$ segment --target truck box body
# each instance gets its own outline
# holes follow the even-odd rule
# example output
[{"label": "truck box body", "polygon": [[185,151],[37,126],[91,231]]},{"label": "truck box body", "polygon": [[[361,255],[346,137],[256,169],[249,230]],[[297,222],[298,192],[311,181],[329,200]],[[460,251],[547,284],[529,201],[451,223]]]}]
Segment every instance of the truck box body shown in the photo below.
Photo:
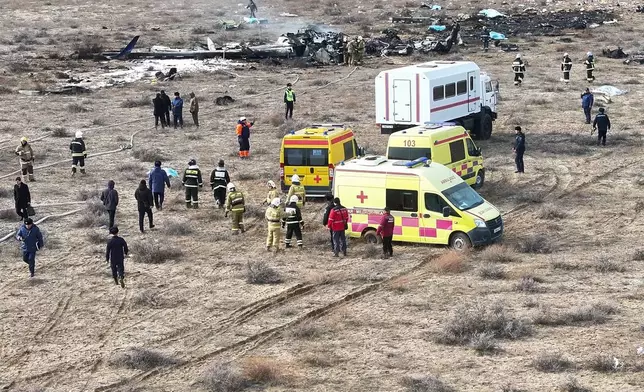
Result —
[{"label": "truck box body", "polygon": [[477,134],[481,116],[490,115],[490,121],[496,119],[496,95],[491,86],[491,80],[475,63],[467,61],[433,61],[425,63],[384,71],[377,76],[375,82],[376,110],[376,122],[381,125],[381,133],[389,133],[418,125],[455,121],[461,122],[466,128]]}]

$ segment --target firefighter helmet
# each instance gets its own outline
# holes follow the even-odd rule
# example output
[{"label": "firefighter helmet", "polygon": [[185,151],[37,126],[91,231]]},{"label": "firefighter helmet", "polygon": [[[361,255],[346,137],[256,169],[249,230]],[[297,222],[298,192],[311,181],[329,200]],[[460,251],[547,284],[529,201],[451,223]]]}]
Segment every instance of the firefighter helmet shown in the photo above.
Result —
[{"label": "firefighter helmet", "polygon": [[300,177],[296,174],[294,174],[291,178],[291,182],[296,183],[298,183],[298,185],[300,181]]},{"label": "firefighter helmet", "polygon": [[272,180],[268,180],[267,185],[270,188],[276,188],[276,185],[274,181]]},{"label": "firefighter helmet", "polygon": [[75,133],[75,137],[78,138],[83,138],[83,135],[82,131],[76,131]]},{"label": "firefighter helmet", "polygon": [[230,193],[230,191],[235,191],[236,189],[235,185],[231,182],[227,184],[227,189]]},{"label": "firefighter helmet", "polygon": [[297,195],[293,195],[293,197],[292,195],[289,201],[291,203],[295,203],[293,202],[297,203],[299,201],[299,197]]}]

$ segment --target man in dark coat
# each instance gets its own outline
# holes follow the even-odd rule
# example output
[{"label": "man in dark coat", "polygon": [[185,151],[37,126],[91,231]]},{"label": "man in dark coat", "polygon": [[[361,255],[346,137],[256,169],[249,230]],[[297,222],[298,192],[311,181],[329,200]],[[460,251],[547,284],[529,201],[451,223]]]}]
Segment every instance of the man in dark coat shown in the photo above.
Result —
[{"label": "man in dark coat", "polygon": [[605,108],[599,108],[599,112],[596,116],[593,122],[593,131],[597,128],[598,134],[597,146],[601,143],[604,147],[606,144],[606,140],[607,132],[611,129],[611,125],[609,117],[605,113]]},{"label": "man in dark coat", "polygon": [[107,185],[107,189],[102,192],[100,199],[105,207],[108,213],[109,219],[109,224],[108,229],[114,226],[115,215],[116,209],[118,205],[119,200],[118,196],[118,192],[114,188],[116,183],[112,180],[110,180]]},{"label": "man in dark coat", "polygon": [[139,221],[139,227],[141,232],[144,233],[144,228],[143,223],[145,215],[147,214],[149,222],[149,228],[151,229],[155,227],[153,223],[153,214],[151,208],[154,202],[152,193],[150,189],[148,188],[145,180],[141,180],[140,184],[135,193],[135,199],[137,200],[137,204]]},{"label": "man in dark coat", "polygon": [[31,198],[29,188],[26,183],[23,183],[21,177],[16,177],[16,183],[14,186],[14,192],[15,208],[16,212],[21,218],[22,221],[28,218],[28,208],[31,202]]},{"label": "man in dark coat", "polygon": [[515,126],[515,143],[513,149],[515,155],[515,159],[516,169],[515,173],[524,173],[524,163],[523,158],[526,146],[525,139],[525,135],[522,131],[522,128],[519,126]]},{"label": "man in dark coat", "polygon": [[162,210],[164,199],[164,191],[166,186],[170,189],[170,181],[166,171],[161,168],[161,161],[155,161],[155,167],[150,171],[148,179],[151,191],[152,191],[154,200],[154,204],[157,210]]},{"label": "man in dark coat", "polygon": [[118,236],[119,228],[114,226],[110,228],[110,233],[113,237],[107,242],[106,253],[106,261],[110,263],[112,274],[115,284],[120,284],[122,288],[125,288],[124,277],[124,258],[129,252],[127,244],[123,238]]},{"label": "man in dark coat", "polygon": [[37,226],[33,224],[33,220],[30,218],[26,218],[23,226],[19,230],[16,236],[17,240],[21,241],[21,246],[23,261],[29,265],[30,277],[34,278],[35,270],[35,260],[36,252],[40,250],[44,245],[43,237],[41,232]]},{"label": "man in dark coat", "polygon": [[155,125],[155,129],[157,129],[159,124],[159,119],[161,123],[162,129],[164,129],[166,125],[166,118],[165,116],[167,103],[162,98],[160,93],[157,93],[155,98],[152,100],[154,109]]},{"label": "man in dark coat", "polygon": [[164,106],[164,111],[165,119],[167,126],[170,126],[170,112],[172,108],[172,102],[170,98],[165,92],[166,91],[162,90],[160,91],[162,102],[163,100]]},{"label": "man in dark coat", "polygon": [[[326,205],[325,206],[322,222],[325,227],[328,225],[328,221],[331,210],[332,209],[334,205],[333,200],[333,196],[331,193],[327,193],[325,196]],[[333,240],[333,230],[329,228],[331,249],[333,250],[334,249]]]}]

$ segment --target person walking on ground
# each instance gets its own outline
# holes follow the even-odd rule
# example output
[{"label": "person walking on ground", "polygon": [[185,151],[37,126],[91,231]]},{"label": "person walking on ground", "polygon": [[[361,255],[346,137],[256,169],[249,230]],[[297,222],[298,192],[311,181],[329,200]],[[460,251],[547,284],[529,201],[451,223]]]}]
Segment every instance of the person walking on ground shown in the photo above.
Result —
[{"label": "person walking on ground", "polygon": [[391,215],[389,206],[384,208],[385,213],[382,217],[376,232],[376,234],[382,236],[382,242],[384,258],[386,259],[393,256],[392,240],[394,231],[395,221],[394,217]]},{"label": "person walking on ground", "polygon": [[229,182],[230,184],[230,177],[228,172],[225,166],[224,160],[220,159],[216,168],[211,172],[210,179],[210,185],[213,192],[214,199],[218,209],[222,209],[224,207],[226,199],[226,189]]},{"label": "person walking on ground", "polygon": [[524,166],[523,157],[525,150],[525,135],[522,131],[522,128],[519,126],[515,126],[515,141],[513,149],[515,155],[515,159],[516,169],[515,173],[524,173]]},{"label": "person walking on ground", "polygon": [[170,188],[171,186],[169,178],[165,170],[161,168],[162,162],[157,160],[154,164],[154,168],[150,172],[148,178],[148,182],[153,195],[154,203],[157,210],[162,210],[163,208],[165,187]]},{"label": "person walking on ground", "polygon": [[[326,201],[322,222],[323,226],[327,227],[330,213],[333,207],[334,207],[333,196],[330,192],[325,195],[325,203]],[[335,250],[334,249],[333,238],[333,230],[329,227],[331,251]]]},{"label": "person walking on ground", "polygon": [[28,137],[21,137],[21,144],[16,148],[15,153],[20,159],[21,171],[23,182],[28,174],[29,181],[35,181],[33,165],[35,160],[33,151],[31,146],[28,141]]},{"label": "person walking on ground", "polygon": [[195,159],[191,159],[188,163],[188,168],[184,172],[182,182],[185,188],[185,200],[187,208],[191,208],[198,209],[198,198],[199,188],[203,188],[203,184],[201,172],[197,164]]},{"label": "person walking on ground", "polygon": [[563,59],[562,58],[561,70],[563,73],[563,77],[562,81],[567,84],[570,80],[570,75],[573,64],[573,63],[568,53],[565,53]]},{"label": "person walking on ground", "polygon": [[199,109],[199,104],[194,92],[190,92],[190,111],[195,127],[199,127],[198,115]]},{"label": "person walking on ground", "polygon": [[72,176],[76,175],[77,165],[80,169],[80,174],[86,174],[85,169],[84,161],[87,155],[85,144],[83,138],[83,133],[80,131],[76,131],[75,137],[70,144],[70,148],[72,159]]},{"label": "person walking on ground", "polygon": [[607,132],[611,129],[611,125],[610,120],[607,114],[605,114],[605,108],[599,108],[599,113],[595,117],[593,124],[593,131],[598,130],[598,136],[597,145],[600,145],[600,141],[603,146],[607,145],[606,144],[606,140]]},{"label": "person walking on ground", "polygon": [[484,26],[482,29],[480,36],[480,38],[483,44],[483,48],[484,52],[488,52],[489,46],[490,37],[488,29]]},{"label": "person walking on ground", "polygon": [[591,122],[591,110],[593,106],[594,102],[594,97],[592,93],[590,92],[589,88],[586,88],[585,92],[581,95],[582,107],[585,115],[586,123],[586,124],[590,124]]},{"label": "person walking on ground", "polygon": [[295,93],[292,89],[292,85],[291,83],[287,83],[287,87],[285,91],[283,99],[285,104],[286,109],[285,114],[285,120],[292,119],[293,114],[294,104],[296,101],[296,97]]},{"label": "person walking on ground", "polygon": [[280,193],[277,189],[275,182],[272,180],[268,180],[267,185],[269,189],[266,199],[264,203],[265,204],[270,204],[275,198],[279,198],[280,197]]},{"label": "person walking on ground", "polygon": [[345,232],[348,228],[349,215],[347,209],[341,205],[340,199],[336,197],[334,200],[334,206],[331,210],[328,221],[328,227],[333,231],[334,257],[338,257],[340,252],[341,251],[345,257],[347,254],[347,248]]},{"label": "person walking on ground", "polygon": [[31,197],[29,188],[26,183],[22,182],[21,177],[16,177],[15,182],[14,189],[13,194],[14,192],[15,210],[17,215],[21,217],[21,220],[25,220],[29,217],[28,212],[29,208],[31,205]]},{"label": "person walking on ground", "polygon": [[166,120],[165,115],[166,103],[162,97],[160,93],[157,93],[155,98],[152,100],[154,109],[155,125],[155,129],[158,129],[159,121],[161,124],[163,130],[166,126]]},{"label": "person walking on ground", "polygon": [[250,18],[256,18],[256,15],[257,7],[254,1],[253,0],[249,0],[249,4],[245,7],[250,10]]},{"label": "person walking on ground", "polygon": [[303,243],[301,228],[305,225],[301,215],[301,211],[297,205],[298,197],[294,195],[289,199],[289,203],[286,207],[282,225],[285,225],[287,229],[285,241],[285,248],[291,248],[291,240],[294,233],[296,238],[298,247],[302,249]]},{"label": "person walking on ground", "polygon": [[306,199],[306,192],[305,187],[301,185],[300,181],[300,177],[296,174],[291,177],[292,186],[289,189],[287,196],[287,200],[290,200],[293,195],[295,195],[299,198],[297,204],[300,209],[305,205]]},{"label": "person walking on ground", "polygon": [[594,75],[595,65],[594,57],[591,51],[587,53],[587,58],[584,63],[585,64],[586,72],[586,78],[587,82],[592,83],[595,79]]},{"label": "person walking on ground", "polygon": [[21,248],[23,261],[28,264],[29,267],[30,277],[33,278],[35,274],[35,262],[36,252],[40,250],[44,245],[43,237],[40,230],[33,222],[32,218],[26,218],[23,226],[17,231],[16,239],[21,242]]},{"label": "person walking on ground", "polygon": [[135,192],[135,198],[137,202],[138,215],[139,221],[139,226],[141,233],[144,233],[144,228],[143,224],[145,215],[147,214],[149,223],[149,228],[151,229],[155,227],[153,223],[153,219],[152,206],[154,202],[152,193],[150,189],[146,186],[146,180],[141,180],[139,186]]},{"label": "person walking on ground", "polygon": [[180,96],[179,92],[174,92],[174,98],[172,102],[172,106],[173,120],[174,127],[176,130],[179,124],[182,130],[183,128],[183,120],[182,113],[184,101]]},{"label": "person walking on ground", "polygon": [[239,146],[239,156],[241,159],[245,159],[249,158],[250,142],[249,143],[250,133],[250,129],[254,124],[254,122],[248,122],[246,117],[241,117],[238,122],[236,128],[236,132],[238,140]]},{"label": "person walking on ground", "polygon": [[270,251],[273,245],[276,254],[279,252],[279,246],[281,234],[281,221],[284,216],[281,206],[281,201],[279,197],[273,199],[266,210],[265,214],[265,218],[267,222],[267,231],[266,250]]},{"label": "person walking on ground", "polygon": [[110,228],[110,233],[112,236],[109,240],[106,247],[106,262],[110,263],[112,274],[115,284],[120,284],[121,288],[125,288],[124,275],[124,260],[129,251],[126,241],[122,237],[118,236],[119,231],[118,227],[115,226]]},{"label": "person walking on ground", "polygon": [[162,102],[164,103],[163,112],[164,112],[166,125],[169,127],[171,123],[170,120],[170,112],[172,108],[172,102],[170,98],[165,92],[166,91],[162,90],[160,91]]},{"label": "person walking on ground", "polygon": [[229,211],[232,215],[232,226],[231,230],[233,235],[238,235],[240,231],[244,234],[243,214],[245,211],[245,204],[243,192],[237,190],[235,185],[231,182],[227,186],[228,194],[225,207],[226,211],[225,216],[227,217]]},{"label": "person walking on ground", "polygon": [[514,84],[515,86],[519,86],[521,85],[525,75],[525,65],[521,57],[521,54],[517,54],[512,64],[512,68],[514,73]]},{"label": "person walking on ground", "polygon": [[104,190],[101,195],[100,198],[108,213],[109,219],[109,224],[108,228],[112,228],[115,223],[115,215],[119,200],[118,192],[114,188],[116,183],[112,180],[109,180],[107,184],[107,189]]}]

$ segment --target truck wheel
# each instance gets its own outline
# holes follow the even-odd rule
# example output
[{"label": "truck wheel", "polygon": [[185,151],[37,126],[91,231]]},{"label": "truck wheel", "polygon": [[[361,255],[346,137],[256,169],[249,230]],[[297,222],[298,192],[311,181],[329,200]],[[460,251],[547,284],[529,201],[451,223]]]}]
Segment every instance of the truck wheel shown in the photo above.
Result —
[{"label": "truck wheel", "polygon": [[465,251],[471,247],[471,242],[469,238],[466,234],[461,232],[453,233],[450,239],[450,245],[454,250],[459,251]]},{"label": "truck wheel", "polygon": [[363,237],[366,243],[373,244],[378,244],[380,239],[378,235],[376,235],[376,231],[372,229],[371,230],[367,230],[363,235]]},{"label": "truck wheel", "polygon": [[491,116],[488,114],[484,114],[481,119],[480,124],[479,133],[480,131],[479,137],[480,139],[485,140],[489,139],[491,137],[493,125]]},{"label": "truck wheel", "polygon": [[476,175],[475,185],[475,189],[479,189],[483,186],[485,179],[485,173],[483,169],[482,169],[478,171]]}]

